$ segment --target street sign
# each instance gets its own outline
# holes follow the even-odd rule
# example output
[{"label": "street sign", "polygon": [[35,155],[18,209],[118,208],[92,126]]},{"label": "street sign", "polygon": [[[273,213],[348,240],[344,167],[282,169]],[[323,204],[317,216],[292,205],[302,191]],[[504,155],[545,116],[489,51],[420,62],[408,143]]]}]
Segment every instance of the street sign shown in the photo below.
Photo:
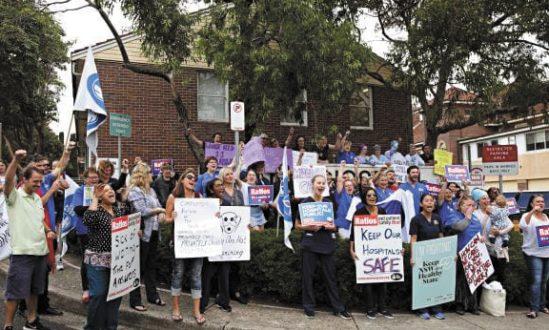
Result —
[{"label": "street sign", "polygon": [[231,130],[236,131],[244,131],[245,127],[245,111],[244,103],[242,102],[231,102],[230,105],[230,124]]},{"label": "street sign", "polygon": [[131,116],[129,115],[113,113],[110,113],[109,120],[109,132],[111,136],[127,137],[131,137]]},{"label": "street sign", "polygon": [[487,175],[518,175],[518,153],[516,145],[494,145],[492,146],[484,146],[482,150],[482,155],[484,174]]}]

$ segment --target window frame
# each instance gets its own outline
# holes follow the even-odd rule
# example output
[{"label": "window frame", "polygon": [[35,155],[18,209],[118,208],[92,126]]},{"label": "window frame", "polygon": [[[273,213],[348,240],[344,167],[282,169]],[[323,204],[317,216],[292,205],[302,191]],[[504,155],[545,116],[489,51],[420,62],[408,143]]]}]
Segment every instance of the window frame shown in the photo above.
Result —
[{"label": "window frame", "polygon": [[303,108],[302,113],[303,124],[302,124],[297,121],[292,121],[294,122],[289,121],[285,121],[289,118],[284,118],[284,116],[281,116],[280,121],[280,125],[283,126],[289,126],[304,127],[308,127],[308,112],[305,108],[304,110]]},{"label": "window frame", "polygon": [[216,79],[221,83],[223,83],[217,79],[217,77],[214,72],[209,70],[197,70],[196,75],[196,107],[197,121],[201,122],[218,123],[229,123],[230,119],[229,110],[229,104],[228,100],[229,96],[229,87],[228,83],[225,83],[224,90],[223,100],[224,106],[224,112],[225,118],[221,119],[217,118],[210,119],[200,118],[199,100],[200,96],[213,97],[221,97],[217,95],[200,94],[199,89],[200,91],[200,74],[209,73],[213,74]]},{"label": "window frame", "polygon": [[[373,130],[374,128],[373,115],[374,111],[373,102],[373,86],[369,85],[365,85],[362,89],[361,91],[366,88],[367,88],[370,95],[369,100],[369,126],[350,125],[350,129],[353,130]],[[353,106],[355,105],[348,104],[349,110],[349,119],[351,116],[351,109],[354,108],[358,108],[358,106]]]}]

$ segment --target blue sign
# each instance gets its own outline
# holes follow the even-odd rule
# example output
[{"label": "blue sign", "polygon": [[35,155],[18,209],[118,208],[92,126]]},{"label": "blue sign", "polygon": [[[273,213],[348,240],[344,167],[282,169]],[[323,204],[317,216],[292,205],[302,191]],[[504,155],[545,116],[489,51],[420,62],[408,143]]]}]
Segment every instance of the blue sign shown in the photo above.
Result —
[{"label": "blue sign", "polygon": [[299,210],[301,222],[304,225],[315,224],[319,224],[321,225],[327,222],[333,222],[334,220],[333,204],[330,202],[313,202],[309,203],[305,203],[299,204]]},{"label": "blue sign", "polygon": [[273,201],[274,193],[274,189],[272,185],[258,185],[256,186],[248,186],[248,205],[259,205],[268,204]]}]

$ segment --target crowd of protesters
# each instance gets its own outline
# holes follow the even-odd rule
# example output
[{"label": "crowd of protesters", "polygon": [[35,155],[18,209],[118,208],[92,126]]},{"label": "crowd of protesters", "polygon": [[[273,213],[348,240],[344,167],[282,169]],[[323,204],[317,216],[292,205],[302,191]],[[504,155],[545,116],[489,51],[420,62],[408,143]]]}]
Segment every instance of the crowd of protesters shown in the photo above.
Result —
[{"label": "crowd of protesters", "polygon": [[[339,295],[334,257],[337,235],[350,241],[350,256],[355,260],[353,220],[355,216],[383,214],[387,212],[378,204],[399,189],[412,192],[415,214],[410,225],[411,244],[450,235],[457,235],[459,250],[480,232],[487,246],[496,271],[491,280],[496,279],[505,287],[509,232],[514,227],[500,201],[501,193],[497,189],[469,191],[467,184],[441,181],[442,189],[437,199],[430,195],[421,177],[421,166],[434,164],[430,148],[425,146],[420,155],[412,144],[406,156],[400,153],[398,140],[392,141],[387,151],[383,154],[380,146],[375,144],[371,155],[367,145],[361,145],[358,154],[353,153],[350,132],[339,134],[332,146],[323,135],[308,149],[305,137],[296,135],[292,128],[284,145],[302,153],[308,151],[318,153],[318,163],[327,163],[334,155],[340,167],[335,177],[319,175],[312,177],[312,196],[302,199],[292,197],[291,202],[296,230],[302,233],[302,293],[304,314],[311,319],[315,316],[315,302],[313,280],[319,264],[325,279],[328,297],[335,315],[344,319],[351,317]],[[270,181],[264,173],[265,164],[258,163],[242,168],[242,162],[236,158],[227,167],[219,168],[216,157],[207,157],[204,162],[204,170],[200,175],[193,168],[176,175],[171,164],[162,165],[159,176],[153,178],[149,165],[137,158],[131,167],[127,160],[122,161],[120,177],[113,179],[114,165],[108,161],[102,161],[84,172],[84,183],[75,193],[82,202],[85,188],[94,187],[90,203],[80,203],[73,209],[78,217],[75,228],[82,254],[81,271],[82,301],[87,304],[88,313],[85,329],[116,329],[121,299],[106,301],[110,272],[111,244],[111,223],[116,217],[141,212],[140,248],[141,278],[145,285],[146,303],[162,306],[166,305],[157,291],[156,272],[161,226],[172,225],[177,216],[174,206],[175,198],[218,198],[222,206],[247,206],[249,185],[274,185],[275,194],[280,190],[281,174],[280,169]],[[13,319],[18,307],[25,301],[27,320],[24,329],[47,329],[39,321],[38,314],[58,315],[62,313],[49,305],[47,294],[48,273],[62,269],[62,259],[54,259],[63,209],[56,206],[55,196],[68,187],[63,175],[73,146],[70,144],[52,170],[46,158],[37,159],[20,169],[27,152],[17,149],[7,169],[0,162],[0,187],[6,198],[12,251],[5,295],[6,307],[5,329],[13,329]],[[212,280],[217,277],[217,297],[215,302],[224,312],[231,312],[230,298],[247,304],[245,283],[239,283],[238,278],[231,275],[241,264],[233,262],[208,262],[205,258],[179,259],[174,257],[171,284],[171,316],[174,322],[181,321],[180,298],[184,279],[188,279],[193,302],[191,312],[197,324],[206,322],[206,311],[212,291]],[[539,248],[536,241],[536,227],[549,224],[542,195],[533,195],[520,221],[524,237],[523,252],[532,276],[530,318],[536,318],[539,312],[549,313],[544,300],[549,272],[549,249]],[[335,221],[323,226],[302,224],[297,209],[298,204],[319,201],[334,203]],[[367,284],[366,317],[374,319],[379,315],[390,319],[394,317],[386,305],[387,284]],[[461,263],[457,262],[456,313],[480,314],[476,295],[470,292]],[[277,218],[274,203],[250,206],[251,215],[250,230],[261,232]],[[139,288],[130,293],[129,306],[139,312],[147,311]],[[421,318],[445,319],[441,305],[417,311]],[[392,164],[408,165],[406,182],[397,180]],[[360,163],[376,166],[376,173],[358,172]],[[261,134],[263,146],[280,146],[279,142]],[[188,131],[193,141],[203,147],[204,142]],[[221,143],[222,135],[216,132],[211,143]],[[323,197],[326,190],[330,192],[329,197]],[[16,171],[21,177],[16,181]]]}]

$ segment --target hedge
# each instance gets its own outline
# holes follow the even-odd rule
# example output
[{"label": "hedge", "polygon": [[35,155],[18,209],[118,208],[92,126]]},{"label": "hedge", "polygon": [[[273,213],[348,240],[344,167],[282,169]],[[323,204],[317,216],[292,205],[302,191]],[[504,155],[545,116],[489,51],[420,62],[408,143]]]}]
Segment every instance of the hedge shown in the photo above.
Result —
[{"label": "hedge", "polygon": [[[284,303],[291,304],[301,304],[301,267],[299,233],[292,233],[291,240],[296,253],[294,253],[283,244],[283,230],[277,238],[275,229],[268,229],[263,233],[253,232],[251,236],[251,261],[241,263],[239,277],[244,290],[257,297],[262,297]],[[510,262],[507,269],[507,280],[506,286],[508,304],[524,305],[528,304],[528,271],[521,251],[522,237],[519,232],[512,232],[510,243]],[[349,245],[348,241],[339,240],[335,255],[337,275],[341,297],[348,307],[359,308],[364,306],[366,299],[364,285],[355,284],[355,266],[349,255]],[[409,246],[406,244],[405,261],[405,283],[388,284],[388,305],[396,309],[409,309],[411,305],[411,270],[409,264]],[[169,285],[171,271],[172,249],[169,242],[170,232],[166,230],[159,248],[160,265],[158,275],[159,281]],[[315,286],[318,290],[316,296],[318,304],[325,304],[327,300],[322,282],[320,267],[318,270],[318,275],[315,279]]]}]

